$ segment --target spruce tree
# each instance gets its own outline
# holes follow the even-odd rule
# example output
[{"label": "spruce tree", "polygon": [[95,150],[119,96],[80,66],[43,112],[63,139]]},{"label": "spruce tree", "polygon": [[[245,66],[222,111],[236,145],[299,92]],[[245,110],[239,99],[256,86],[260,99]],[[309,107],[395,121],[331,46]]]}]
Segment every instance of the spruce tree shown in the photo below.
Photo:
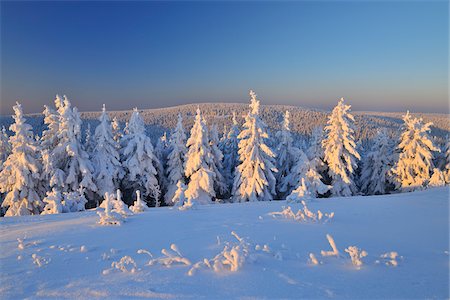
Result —
[{"label": "spruce tree", "polygon": [[235,169],[239,162],[239,156],[238,152],[239,146],[239,142],[238,137],[240,132],[239,125],[236,119],[236,114],[234,111],[232,119],[233,125],[231,126],[229,131],[224,142],[223,150],[224,160],[223,158],[224,176],[228,186],[228,190],[231,190],[233,186],[234,176]]},{"label": "spruce tree", "polygon": [[403,129],[397,149],[398,153],[398,159],[392,171],[394,178],[396,188],[403,191],[411,191],[421,189],[427,185],[434,167],[432,159],[433,159],[432,151],[440,151],[433,143],[429,135],[430,129],[432,122],[424,124],[422,119],[413,118],[408,111],[403,117]]},{"label": "spruce tree", "polygon": [[207,127],[201,115],[200,109],[198,107],[197,111],[193,127],[192,127],[190,136],[187,142],[188,151],[186,156],[185,167],[185,175],[189,182],[186,191],[186,196],[189,201],[193,203],[206,204],[211,202],[216,196],[214,188],[214,183],[216,179],[216,173],[213,171],[214,163],[213,157],[209,143]]},{"label": "spruce tree", "polygon": [[324,160],[328,167],[328,173],[332,180],[332,194],[336,196],[350,196],[356,193],[356,186],[354,180],[353,175],[357,166],[357,161],[360,160],[360,156],[356,149],[356,145],[354,135],[355,131],[354,126],[354,117],[350,113],[351,106],[344,104],[344,100],[342,97],[329,117],[325,127],[326,137],[323,141],[324,155]]},{"label": "spruce tree", "polygon": [[370,149],[363,157],[361,176],[360,180],[361,184],[361,192],[366,195],[383,194],[387,193],[391,187],[390,188],[389,172],[393,165],[393,145],[385,130],[380,130],[374,139]]},{"label": "spruce tree", "polygon": [[167,191],[164,198],[167,205],[171,205],[173,197],[177,188],[177,184],[180,180],[183,184],[185,181],[184,173],[184,169],[185,157],[187,152],[186,143],[186,135],[183,126],[182,122],[183,120],[181,114],[179,114],[177,124],[175,128],[170,136],[169,143],[169,153],[167,159],[167,165],[166,174],[168,182],[168,186]]},{"label": "spruce tree", "polygon": [[106,193],[113,194],[119,187],[120,180],[123,176],[123,172],[119,154],[117,150],[117,145],[113,137],[111,122],[108,114],[106,111],[105,105],[103,105],[102,112],[99,118],[100,124],[95,128],[94,138],[95,142],[92,154],[92,160],[94,167],[94,180],[97,187],[99,195],[103,195]]},{"label": "spruce tree", "polygon": [[267,131],[267,126],[260,117],[259,112],[260,103],[253,91],[249,91],[251,100],[250,106],[250,110],[246,117],[242,130],[238,137],[240,139],[238,155],[239,153],[240,163],[236,169],[232,195],[235,202],[256,201],[268,201],[272,200],[275,193],[276,180],[273,173],[277,171],[274,165],[274,159],[275,155],[267,145],[269,138]]},{"label": "spruce tree", "polygon": [[1,207],[7,208],[5,216],[17,216],[35,214],[39,214],[43,208],[43,204],[37,192],[40,176],[41,166],[37,156],[40,150],[34,138],[31,125],[27,124],[23,115],[22,106],[18,103],[13,108],[15,114],[13,117],[15,122],[9,127],[13,134],[9,139],[11,147],[11,152],[4,163],[0,175],[0,193],[7,193]]},{"label": "spruce tree", "polygon": [[158,162],[156,157],[154,154],[154,149],[150,139],[145,133],[144,121],[135,107],[128,123],[126,132],[122,138],[121,143],[121,153],[122,165],[125,171],[124,184],[125,188],[133,193],[136,190],[140,190],[144,197],[150,196],[156,203],[160,196],[160,189],[157,176],[156,166]]}]

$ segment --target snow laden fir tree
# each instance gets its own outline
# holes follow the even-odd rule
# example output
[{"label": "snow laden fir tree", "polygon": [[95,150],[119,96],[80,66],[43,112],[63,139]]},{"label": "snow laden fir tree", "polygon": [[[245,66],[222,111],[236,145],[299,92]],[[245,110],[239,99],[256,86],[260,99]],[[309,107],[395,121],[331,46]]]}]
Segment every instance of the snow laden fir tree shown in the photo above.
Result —
[{"label": "snow laden fir tree", "polygon": [[197,108],[194,124],[191,130],[189,139],[187,141],[188,152],[187,152],[185,164],[185,175],[189,182],[185,193],[187,200],[200,204],[206,204],[211,202],[216,196],[214,188],[217,176],[214,170],[214,160],[209,143],[208,132],[205,122],[201,115],[201,110]]},{"label": "snow laden fir tree", "polygon": [[34,214],[39,214],[43,207],[43,203],[40,198],[37,191],[40,177],[41,166],[37,156],[39,149],[34,138],[31,126],[26,123],[26,119],[23,116],[22,106],[18,102],[13,108],[15,115],[13,116],[15,123],[10,126],[10,129],[14,134],[8,139],[11,146],[11,152],[3,165],[0,175],[0,192],[7,193],[1,207],[7,208],[5,216],[18,216]]},{"label": "snow laden fir tree", "polygon": [[360,179],[361,185],[360,191],[366,195],[385,194],[390,190],[391,182],[389,175],[393,164],[393,145],[385,130],[380,130],[374,139],[370,149],[363,158],[361,175]]},{"label": "snow laden fir tree", "polygon": [[141,190],[144,197],[150,196],[155,202],[159,200],[160,194],[160,189],[158,181],[156,167],[158,163],[150,138],[145,133],[145,128],[144,123],[136,107],[131,116],[125,133],[121,140],[121,153],[122,165],[126,174],[124,178],[124,185],[129,192],[133,195],[135,190]]},{"label": "snow laden fir tree", "polygon": [[432,159],[433,159],[432,151],[440,151],[433,143],[429,135],[431,123],[424,124],[422,119],[413,118],[408,111],[403,118],[404,124],[398,147],[398,159],[396,164],[392,171],[394,177],[396,188],[405,191],[411,191],[421,189],[427,185],[431,175],[431,171],[434,167]]},{"label": "snow laden fir tree", "polygon": [[97,186],[99,195],[105,195],[105,193],[112,194],[119,186],[120,181],[123,175],[123,172],[119,154],[117,150],[118,147],[113,135],[111,123],[108,113],[106,111],[105,105],[103,105],[101,116],[99,117],[100,124],[96,127],[94,135],[95,144],[93,150],[92,159],[95,170],[94,175],[95,182]]},{"label": "snow laden fir tree", "polygon": [[170,136],[169,143],[169,153],[167,159],[167,165],[166,174],[168,183],[168,187],[167,191],[165,195],[165,203],[169,205],[173,204],[172,201],[176,192],[178,188],[177,186],[178,182],[185,182],[184,170],[185,158],[187,152],[186,143],[186,136],[182,122],[183,120],[181,114],[179,114],[177,124],[175,128]]},{"label": "snow laden fir tree", "polygon": [[265,142],[270,138],[267,132],[267,126],[260,117],[259,110],[260,103],[253,91],[250,91],[250,99],[251,97],[250,110],[245,119],[242,130],[238,137],[240,139],[239,144],[239,155],[240,163],[236,169],[233,190],[234,202],[257,201],[267,201],[272,200],[275,193],[276,180],[273,173],[277,171],[274,165],[274,159],[275,155]]},{"label": "snow laden fir tree", "polygon": [[238,148],[239,143],[238,136],[240,132],[239,125],[236,119],[236,114],[237,113],[233,112],[232,121],[232,125],[223,142],[223,153],[224,157],[223,161],[224,171],[224,176],[226,180],[229,190],[231,191],[233,184],[234,177],[235,173],[235,169],[239,161]]},{"label": "snow laden fir tree", "polygon": [[356,186],[354,180],[354,173],[357,166],[357,161],[361,158],[356,149],[356,145],[354,135],[354,117],[350,113],[351,106],[344,103],[344,99],[342,97],[337,106],[333,109],[325,127],[326,137],[323,141],[324,155],[324,159],[328,167],[328,173],[332,180],[332,194],[336,196],[350,196],[356,192]]}]

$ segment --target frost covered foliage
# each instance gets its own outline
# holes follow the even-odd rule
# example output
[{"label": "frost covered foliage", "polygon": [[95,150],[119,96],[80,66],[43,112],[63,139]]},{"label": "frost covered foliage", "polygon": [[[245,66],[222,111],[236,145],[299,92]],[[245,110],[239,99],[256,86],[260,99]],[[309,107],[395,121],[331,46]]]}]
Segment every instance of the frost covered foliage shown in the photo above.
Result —
[{"label": "frost covered foliage", "polygon": [[11,152],[4,163],[0,173],[0,192],[7,194],[1,206],[7,208],[5,216],[17,216],[35,214],[39,214],[42,209],[43,204],[36,190],[38,186],[40,177],[41,166],[37,156],[39,149],[34,138],[32,131],[32,127],[26,123],[26,119],[23,116],[22,106],[18,102],[13,108],[15,113],[14,118],[15,123],[10,126],[10,129],[14,134],[8,139],[11,146]]},{"label": "frost covered foliage", "polygon": [[286,111],[284,117],[282,129],[276,133],[276,140],[277,144],[276,149],[276,165],[278,172],[275,174],[277,185],[278,196],[283,198],[293,190],[298,184],[298,175],[304,175],[308,161],[303,151],[293,145],[293,140],[290,129],[289,111]]},{"label": "frost covered foliage", "polygon": [[305,180],[302,176],[301,180],[301,184],[286,197],[287,202],[300,202],[304,200],[309,200],[313,197],[311,197],[311,193],[308,189],[305,183]]},{"label": "frost covered foliage", "polygon": [[150,196],[156,200],[159,199],[160,193],[160,189],[157,176],[156,166],[158,162],[154,152],[153,146],[150,139],[145,133],[145,129],[143,121],[139,114],[137,108],[135,108],[128,123],[127,130],[121,141],[122,149],[121,148],[122,165],[125,171],[124,184],[126,189],[137,190],[137,189],[141,190],[144,197]]},{"label": "frost covered foliage", "polygon": [[99,195],[104,195],[106,192],[113,193],[119,185],[120,180],[123,175],[123,172],[118,151],[117,150],[117,144],[114,139],[110,119],[103,104],[102,113],[99,119],[100,123],[96,128],[94,136],[95,144],[92,154],[92,161],[95,169],[94,176]]},{"label": "frost covered foliage", "polygon": [[209,143],[207,127],[203,119],[199,108],[195,118],[195,122],[191,130],[191,134],[187,142],[188,150],[185,163],[185,176],[188,178],[189,182],[186,192],[187,199],[202,204],[210,203],[211,201],[216,195],[214,188],[215,182],[217,177],[214,171],[214,162]]},{"label": "frost covered foliage", "polygon": [[46,204],[41,214],[43,215],[50,214],[54,214],[74,212],[81,211],[85,210],[85,205],[87,201],[84,195],[83,191],[67,192],[61,193],[58,189],[54,187],[49,193],[48,191],[46,197],[42,200]]},{"label": "frost covered foliage", "polygon": [[94,143],[92,139],[92,134],[91,125],[92,124],[88,123],[86,128],[85,133],[84,147],[87,153],[92,153],[94,147]]},{"label": "frost covered foliage", "polygon": [[108,203],[104,203],[106,202],[104,201],[101,203],[100,208],[102,208],[106,209],[109,204],[109,206],[111,211],[115,213],[119,214],[124,217],[134,214],[122,200],[122,194],[120,190],[118,189],[115,194],[111,193],[105,193],[105,200],[108,199]]},{"label": "frost covered foliage", "polygon": [[268,214],[274,217],[280,217],[288,219],[292,219],[304,223],[326,223],[330,221],[334,216],[334,212],[330,213],[323,213],[319,210],[315,213],[310,210],[307,206],[305,201],[301,200],[302,207],[295,214],[290,206],[286,207],[280,212],[272,212]]},{"label": "frost covered foliage", "polygon": [[167,164],[166,173],[168,184],[167,191],[164,199],[166,204],[169,205],[173,203],[173,199],[175,192],[178,188],[177,186],[178,182],[185,180],[184,173],[184,167],[185,157],[187,152],[186,143],[186,135],[183,126],[182,122],[183,120],[181,114],[179,114],[177,124],[175,128],[172,132],[170,136],[169,143],[169,153],[167,157]]},{"label": "frost covered foliage", "polygon": [[239,161],[238,148],[239,141],[238,136],[240,132],[239,125],[236,119],[236,114],[237,113],[233,112],[232,125],[223,142],[223,153],[224,157],[223,161],[224,171],[224,176],[227,182],[228,188],[230,190],[232,189],[235,169]]},{"label": "frost covered foliage", "polygon": [[138,213],[143,212],[149,209],[147,205],[144,201],[141,200],[140,192],[138,189],[136,192],[136,200],[133,205],[128,208],[134,213]]},{"label": "frost covered foliage", "polygon": [[223,175],[224,170],[223,169],[223,163],[222,165],[223,158],[223,154],[219,147],[219,139],[217,126],[213,125],[210,131],[210,145],[214,163],[212,167],[213,167],[213,171],[216,175],[216,178],[214,182],[214,187],[217,197],[223,196],[227,194],[227,186],[226,181]]},{"label": "frost covered foliage", "polygon": [[104,206],[104,211],[98,211],[97,214],[99,215],[100,219],[97,224],[104,225],[121,225],[123,219],[121,215],[118,213],[113,211],[113,206],[114,204],[109,193],[105,193],[105,198],[103,202],[102,203],[103,208]]},{"label": "frost covered foliage", "polygon": [[59,188],[66,192],[77,192],[81,189],[91,194],[98,191],[93,181],[93,168],[88,154],[85,150],[81,141],[81,121],[77,108],[72,109],[70,101],[64,95],[64,100],[58,104],[59,122],[59,128],[57,136],[58,142],[57,146],[49,153],[49,158],[47,159],[48,165],[45,169],[50,174],[49,181],[49,186]]},{"label": "frost covered foliage", "polygon": [[60,112],[63,105],[63,101],[59,95],[57,95],[54,101],[56,109],[59,111],[57,112],[52,108],[44,105],[44,112],[43,110],[44,119],[44,123],[46,126],[46,130],[43,131],[41,139],[41,147],[43,151],[52,149],[56,147],[58,143],[58,135],[60,123],[60,117],[58,112]]},{"label": "frost covered foliage", "polygon": [[246,117],[242,132],[239,135],[239,152],[240,164],[236,169],[233,189],[234,201],[239,202],[251,201],[272,200],[275,191],[276,180],[273,173],[277,171],[274,165],[274,159],[275,155],[265,142],[269,139],[266,125],[259,116],[259,107],[260,103],[253,91],[249,91],[251,100],[250,106],[250,110]]},{"label": "frost covered foliage", "polygon": [[388,192],[390,188],[390,183],[389,172],[393,165],[393,145],[385,130],[380,130],[375,138],[374,137],[373,143],[369,151],[363,156],[362,163],[361,177],[360,178],[361,186],[360,191],[366,195],[383,194]]},{"label": "frost covered foliage", "polygon": [[411,191],[421,189],[427,185],[431,175],[431,170],[434,168],[432,160],[433,158],[432,151],[440,151],[433,143],[429,135],[431,123],[424,124],[422,119],[413,118],[408,111],[403,118],[404,123],[399,145],[398,144],[399,157],[392,171],[394,178],[396,188],[405,191]]},{"label": "frost covered foliage", "polygon": [[328,173],[332,180],[332,194],[336,196],[350,196],[356,192],[356,188],[353,176],[355,170],[357,166],[357,161],[361,158],[356,149],[355,137],[354,136],[355,131],[354,126],[354,118],[350,111],[351,106],[344,104],[344,100],[342,97],[332,112],[325,127],[326,137],[323,141],[324,155],[324,159],[328,167]]}]

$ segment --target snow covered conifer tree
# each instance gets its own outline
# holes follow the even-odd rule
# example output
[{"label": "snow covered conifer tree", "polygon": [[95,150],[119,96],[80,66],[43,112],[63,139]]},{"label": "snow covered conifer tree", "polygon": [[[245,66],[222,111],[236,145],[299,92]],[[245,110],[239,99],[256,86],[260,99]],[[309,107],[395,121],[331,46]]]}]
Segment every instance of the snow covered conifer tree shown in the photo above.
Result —
[{"label": "snow covered conifer tree", "polygon": [[310,164],[314,164],[316,170],[320,173],[324,172],[326,169],[325,163],[323,162],[324,156],[324,152],[322,144],[324,137],[324,129],[321,125],[313,128],[310,140],[309,141],[309,146],[306,153],[310,162]]},{"label": "snow covered conifer tree", "polygon": [[46,204],[41,214],[43,215],[50,214],[56,214],[63,213],[64,209],[62,201],[63,201],[63,199],[60,191],[54,188],[53,187],[52,191],[47,192],[47,196],[43,199],[43,202],[46,203]]},{"label": "snow covered conifer tree", "polygon": [[440,151],[433,143],[429,135],[431,123],[424,124],[421,118],[413,118],[408,111],[403,117],[404,124],[398,147],[399,155],[398,160],[392,170],[395,180],[396,188],[406,192],[424,188],[429,180],[431,175],[431,171],[434,168],[432,160],[432,151]]},{"label": "snow covered conifer tree", "polygon": [[363,158],[362,168],[360,181],[361,183],[361,192],[367,195],[384,194],[388,192],[389,188],[389,172],[393,165],[393,146],[385,130],[380,130],[375,138],[374,138],[372,146]]},{"label": "snow covered conifer tree", "polygon": [[141,190],[144,197],[151,196],[156,202],[159,198],[160,194],[160,189],[157,177],[157,173],[156,169],[157,159],[154,153],[154,149],[150,139],[145,133],[145,128],[144,123],[137,109],[135,107],[128,123],[127,130],[121,141],[122,150],[121,150],[122,164],[125,170],[125,175],[124,182],[126,189],[134,191],[138,189]]},{"label": "snow covered conifer tree", "polygon": [[209,142],[207,129],[199,108],[198,107],[194,123],[194,124],[191,130],[191,134],[187,142],[188,151],[186,156],[185,167],[185,176],[188,178],[189,182],[186,192],[186,196],[189,201],[194,203],[205,204],[210,203],[215,196],[214,183],[216,179],[216,174],[213,170],[214,163]]},{"label": "snow covered conifer tree", "polygon": [[182,207],[184,204],[186,200],[185,194],[186,188],[185,184],[180,180],[177,184],[176,186],[177,188],[173,196],[172,200],[173,206],[178,207]]},{"label": "snow covered conifer tree", "polygon": [[[296,185],[290,186],[289,182],[286,179],[294,165],[299,158],[299,157],[303,158],[304,155],[302,151],[293,145],[293,139],[291,135],[290,126],[289,115],[289,111],[286,111],[284,117],[283,125],[281,130],[276,133],[277,144],[276,149],[276,166],[278,171],[275,175],[277,183],[277,189],[279,198],[284,198],[288,194],[289,194]],[[305,159],[305,163],[308,163],[307,159]]]},{"label": "snow covered conifer tree", "polygon": [[4,126],[2,126],[2,128],[0,132],[0,171],[2,167],[3,162],[4,163],[11,152],[11,146],[9,143],[9,138],[6,132],[6,130]]},{"label": "snow covered conifer tree", "polygon": [[169,153],[167,159],[167,166],[166,173],[168,182],[168,186],[167,191],[165,195],[165,202],[167,205],[171,205],[173,197],[177,188],[177,183],[181,180],[184,184],[184,169],[185,157],[187,152],[186,143],[186,135],[183,127],[181,114],[179,114],[177,124],[175,128],[170,136],[169,143]]},{"label": "snow covered conifer tree", "polygon": [[15,123],[10,126],[10,130],[15,134],[9,138],[9,142],[12,148],[10,153],[3,165],[0,175],[0,192],[7,194],[1,206],[8,209],[5,216],[15,216],[35,214],[39,214],[43,208],[43,204],[36,190],[39,182],[41,168],[40,163],[36,156],[39,150],[33,135],[32,128],[25,120],[21,106],[18,102],[13,108],[15,113],[14,117]]},{"label": "snow covered conifer tree", "polygon": [[95,143],[92,155],[92,160],[94,167],[94,179],[98,190],[98,194],[103,195],[106,193],[113,194],[114,192],[119,186],[120,181],[123,176],[123,170],[121,165],[120,158],[112,132],[112,128],[109,116],[103,104],[102,113],[99,119],[100,123],[95,130],[94,137]]},{"label": "snow covered conifer tree", "polygon": [[118,149],[120,145],[120,141],[123,135],[122,132],[120,125],[116,117],[114,117],[112,121],[112,132],[114,141],[117,143],[117,147]]},{"label": "snow covered conifer tree", "polygon": [[210,136],[210,145],[214,163],[212,167],[213,167],[213,172],[217,175],[214,182],[214,186],[217,196],[224,196],[228,193],[226,181],[223,175],[223,166],[222,162],[223,158],[223,154],[219,147],[219,141],[218,130],[216,125],[211,127]]},{"label": "snow covered conifer tree", "polygon": [[445,165],[443,169],[444,181],[445,179],[446,184],[449,184],[450,182],[450,141],[449,136],[447,136],[445,142],[444,149],[443,151],[445,155]]},{"label": "snow covered conifer tree", "polygon": [[234,111],[232,119],[233,124],[230,129],[225,140],[223,148],[223,153],[224,157],[223,162],[224,172],[224,176],[227,182],[228,188],[230,190],[232,189],[234,177],[234,172],[237,165],[239,161],[239,157],[238,153],[239,143],[238,136],[240,132],[239,125],[236,120],[236,114]]},{"label": "snow covered conifer tree", "polygon": [[[57,146],[58,142],[58,136],[60,120],[60,117],[56,111],[50,107],[44,105],[44,112],[43,110],[44,119],[44,123],[47,127],[47,129],[43,131],[41,139],[41,149],[45,151],[46,150],[52,150]],[[62,106],[62,101],[58,94],[55,100],[55,105],[58,109]]]},{"label": "snow covered conifer tree", "polygon": [[51,165],[52,165],[51,172],[50,186],[58,188],[67,193],[78,193],[82,191],[91,195],[98,190],[93,181],[93,168],[88,154],[85,150],[81,140],[81,121],[80,116],[76,107],[72,109],[70,101],[64,95],[64,101],[58,109],[60,117],[60,121],[58,133],[58,144],[53,150],[50,155]]},{"label": "snow covered conifer tree", "polygon": [[166,194],[168,186],[168,181],[166,177],[165,171],[167,167],[167,159],[169,152],[169,140],[167,137],[166,131],[165,133],[159,138],[155,147],[154,153],[157,158],[157,162],[156,168],[157,170],[161,194]]},{"label": "snow covered conifer tree", "polygon": [[91,126],[89,122],[85,131],[85,138],[84,145],[85,151],[89,154],[91,154],[93,150],[94,146],[93,144],[92,137]]},{"label": "snow covered conifer tree", "polygon": [[235,201],[239,202],[252,201],[271,201],[275,192],[276,180],[273,173],[277,171],[274,165],[274,159],[275,155],[266,143],[269,138],[267,131],[267,126],[259,116],[259,101],[253,91],[249,91],[251,100],[249,113],[246,117],[242,130],[238,137],[240,139],[238,152],[240,159],[240,164],[236,169],[232,195]]},{"label": "snow covered conifer tree", "polygon": [[326,133],[326,137],[323,141],[324,155],[324,159],[329,169],[329,175],[332,180],[332,194],[336,196],[350,196],[356,192],[356,186],[354,182],[353,174],[357,165],[357,161],[361,158],[356,149],[356,145],[354,137],[354,117],[350,113],[351,106],[344,104],[344,100],[342,97],[329,117],[325,129]]}]

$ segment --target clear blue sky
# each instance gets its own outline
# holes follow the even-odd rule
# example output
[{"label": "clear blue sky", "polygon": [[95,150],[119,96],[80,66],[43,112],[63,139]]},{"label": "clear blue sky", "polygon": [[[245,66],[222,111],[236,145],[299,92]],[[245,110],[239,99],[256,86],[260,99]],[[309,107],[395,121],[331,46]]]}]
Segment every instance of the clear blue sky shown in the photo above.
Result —
[{"label": "clear blue sky", "polygon": [[448,47],[449,3],[445,1],[369,1],[227,2],[1,2],[1,91],[0,114],[12,113],[11,105],[18,99],[22,102],[26,112],[41,112],[44,104],[51,104],[56,93],[66,94],[80,110],[99,110],[104,102],[109,110],[162,107],[195,102],[247,102],[249,88],[255,89],[264,104],[288,104],[326,109],[332,108],[340,97],[345,97],[355,110],[448,112]]}]

